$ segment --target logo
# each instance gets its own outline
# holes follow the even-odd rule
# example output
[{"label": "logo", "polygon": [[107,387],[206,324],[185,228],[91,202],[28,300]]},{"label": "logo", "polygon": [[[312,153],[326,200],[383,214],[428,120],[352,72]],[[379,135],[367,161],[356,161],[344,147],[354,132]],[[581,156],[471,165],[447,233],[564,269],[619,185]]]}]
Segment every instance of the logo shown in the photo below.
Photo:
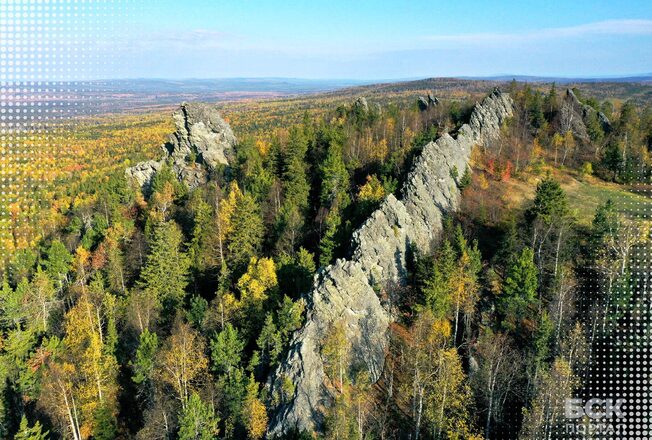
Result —
[{"label": "logo", "polygon": [[576,398],[570,398],[565,400],[565,417],[570,420],[565,429],[567,434],[571,434],[584,436],[589,435],[616,435],[621,432],[625,425],[614,419],[622,419],[626,417],[624,409],[627,400],[620,398],[616,399],[610,398],[603,399],[597,398],[592,398],[584,402],[580,399]]},{"label": "logo", "polygon": [[589,399],[584,405],[581,399],[576,398],[566,399],[565,406],[565,417],[571,419],[577,419],[586,416],[591,419],[614,418],[624,418],[623,406],[627,401],[624,399],[610,399],[612,398],[603,399],[595,398]]}]

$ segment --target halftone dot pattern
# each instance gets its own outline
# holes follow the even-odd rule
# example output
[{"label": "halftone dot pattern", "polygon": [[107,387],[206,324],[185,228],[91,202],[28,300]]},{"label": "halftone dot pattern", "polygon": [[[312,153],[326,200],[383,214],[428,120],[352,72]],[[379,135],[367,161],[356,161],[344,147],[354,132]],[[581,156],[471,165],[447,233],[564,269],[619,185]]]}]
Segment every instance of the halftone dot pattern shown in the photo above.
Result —
[{"label": "halftone dot pattern", "polygon": [[[650,393],[651,370],[652,302],[650,263],[652,247],[650,239],[650,217],[651,211],[650,192],[650,169],[640,169],[637,181],[631,185],[631,192],[642,196],[635,198],[625,198],[613,200],[616,210],[626,215],[618,224],[618,240],[612,243],[613,249],[621,260],[609,262],[614,263],[610,270],[603,270],[600,282],[595,285],[595,296],[586,299],[593,304],[583,309],[590,312],[584,318],[585,330],[592,344],[590,362],[580,396],[584,402],[594,399],[610,399],[621,411],[592,419],[585,417],[580,424],[582,429],[576,426],[563,438],[620,439],[652,439],[652,397]],[[626,267],[622,263],[622,258],[630,262]]]},{"label": "halftone dot pattern", "polygon": [[74,147],[74,126],[80,118],[97,112],[102,102],[97,93],[111,64],[120,61],[97,49],[108,43],[105,39],[124,23],[123,17],[130,12],[129,7],[131,0],[3,0],[0,4],[0,259],[5,261],[21,250],[30,247],[56,227],[60,221],[58,217],[65,206],[74,203],[74,194],[57,194],[56,181],[73,170],[62,169],[63,158],[69,159],[77,153]]}]

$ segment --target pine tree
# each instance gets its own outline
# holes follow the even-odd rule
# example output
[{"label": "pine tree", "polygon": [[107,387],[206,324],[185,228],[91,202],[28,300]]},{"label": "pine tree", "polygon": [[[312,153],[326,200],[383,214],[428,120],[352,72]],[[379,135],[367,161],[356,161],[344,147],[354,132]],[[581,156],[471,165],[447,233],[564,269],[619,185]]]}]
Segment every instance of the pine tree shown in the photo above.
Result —
[{"label": "pine tree", "polygon": [[245,194],[237,200],[231,220],[232,229],[230,235],[227,246],[229,253],[229,268],[236,273],[241,273],[245,269],[251,258],[257,256],[262,245],[264,230],[264,226],[260,215],[258,206],[253,198],[249,194]]},{"label": "pine tree", "polygon": [[538,276],[538,271],[534,262],[534,254],[531,248],[526,247],[521,252],[518,258],[508,270],[503,285],[502,293],[499,298],[500,309],[504,317],[503,324],[508,330],[515,330],[518,323],[522,320],[530,316],[530,308],[537,302]]},{"label": "pine tree", "polygon": [[308,147],[308,141],[302,129],[294,127],[290,131],[288,142],[285,152],[283,176],[284,188],[284,203],[292,206],[296,206],[302,214],[307,209],[310,187],[307,175],[306,154]]},{"label": "pine tree", "polygon": [[38,420],[31,428],[24,414],[21,419],[20,425],[18,431],[14,436],[14,440],[47,440],[49,435],[49,431],[42,432],[42,426]]},{"label": "pine tree", "polygon": [[237,330],[230,323],[226,323],[225,328],[210,342],[211,352],[211,368],[217,375],[225,375],[230,378],[234,375],[235,370],[240,366],[245,343],[240,337]]},{"label": "pine tree", "polygon": [[615,139],[611,139],[607,145],[601,160],[602,165],[608,170],[612,172],[612,181],[616,181],[619,175],[623,171],[624,165],[623,153],[619,141]]},{"label": "pine tree", "polygon": [[319,167],[321,182],[320,202],[322,206],[329,209],[334,206],[343,209],[348,205],[349,201],[348,191],[349,189],[349,175],[342,157],[342,149],[340,145],[331,142],[324,160]]},{"label": "pine tree", "polygon": [[155,363],[155,359],[158,348],[158,339],[157,334],[145,329],[140,335],[140,341],[136,353],[135,359],[132,365],[133,371],[132,380],[137,384],[142,384],[152,379]]},{"label": "pine tree", "polygon": [[192,235],[188,251],[188,255],[193,267],[197,270],[204,271],[214,263],[213,256],[213,250],[210,245],[211,229],[214,222],[212,209],[210,205],[199,197],[200,192],[196,191],[193,195],[192,207],[194,212]]},{"label": "pine tree", "polygon": [[451,291],[452,283],[451,278],[455,268],[455,252],[449,241],[445,240],[442,244],[439,250],[432,274],[426,281],[423,291],[425,303],[437,319],[443,319],[448,318],[453,302]]},{"label": "pine tree", "polygon": [[185,253],[181,250],[182,236],[180,229],[174,222],[166,222],[161,224],[156,228],[150,252],[142,272],[138,285],[144,290],[146,295],[151,295],[170,313],[182,302],[186,294],[185,289],[188,283],[188,272],[190,264],[189,260]]},{"label": "pine tree", "polygon": [[341,221],[341,217],[338,209],[334,208],[327,213],[322,226],[322,235],[319,244],[319,265],[322,267],[329,265],[333,260],[337,246],[337,236]]},{"label": "pine tree", "polygon": [[46,259],[43,264],[47,273],[58,285],[60,290],[66,281],[67,282],[69,273],[72,269],[72,265],[73,257],[60,240],[54,240],[51,244],[46,253]]}]

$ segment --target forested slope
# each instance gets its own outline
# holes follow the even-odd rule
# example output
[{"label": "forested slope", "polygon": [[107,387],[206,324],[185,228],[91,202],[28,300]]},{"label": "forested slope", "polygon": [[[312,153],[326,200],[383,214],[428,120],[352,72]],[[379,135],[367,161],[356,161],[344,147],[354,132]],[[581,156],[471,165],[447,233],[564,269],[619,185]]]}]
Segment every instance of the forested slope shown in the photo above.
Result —
[{"label": "forested slope", "polygon": [[[414,222],[417,211],[409,209],[410,191],[419,191],[411,173],[425,156],[433,168],[422,176],[424,182],[437,175],[459,195],[459,211],[442,209],[441,230],[428,230],[433,243],[410,250],[401,243],[400,274],[370,269],[364,277],[368,296],[386,306],[386,342],[382,347],[383,364],[371,370],[356,359],[350,322],[332,317],[310,343],[321,364],[319,399],[312,425],[298,425],[326,438],[554,438],[567,422],[561,409],[566,398],[584,393],[607,361],[594,348],[611,343],[632,322],[647,299],[638,287],[648,282],[639,257],[649,244],[649,224],[635,207],[646,207],[652,112],[633,103],[600,102],[584,93],[538,90],[514,83],[509,91],[514,104],[511,118],[504,112],[493,128],[501,134],[481,140],[473,135],[475,99],[424,99],[329,101],[317,111],[268,118],[225,112],[237,140],[226,164],[209,164],[195,140],[183,155],[174,155],[182,143],[156,154],[164,122],[143,121],[144,127],[160,127],[150,141],[124,142],[132,161],[112,163],[104,175],[79,156],[81,168],[90,167],[80,188],[78,170],[58,171],[56,184],[69,189],[68,198],[52,206],[53,196],[44,195],[57,218],[45,227],[37,221],[28,241],[15,243],[2,270],[0,370],[2,377],[2,438],[132,438],[155,439],[262,438],[282,422],[288,437],[304,435],[277,409],[290,406],[302,382],[283,376],[285,359],[315,315],[308,292],[339,258],[357,258],[356,248],[375,249],[403,232],[401,222],[384,237],[362,226],[402,199],[407,213],[401,221]],[[146,186],[129,180],[124,171],[137,160],[166,158]],[[86,157],[99,161],[107,157],[91,150],[117,145],[109,127],[84,140]],[[442,168],[443,148],[467,137],[468,161],[450,156]],[[202,178],[188,187],[179,170],[200,171]],[[142,138],[134,122],[126,139]],[[402,280],[389,290],[386,280]]]}]

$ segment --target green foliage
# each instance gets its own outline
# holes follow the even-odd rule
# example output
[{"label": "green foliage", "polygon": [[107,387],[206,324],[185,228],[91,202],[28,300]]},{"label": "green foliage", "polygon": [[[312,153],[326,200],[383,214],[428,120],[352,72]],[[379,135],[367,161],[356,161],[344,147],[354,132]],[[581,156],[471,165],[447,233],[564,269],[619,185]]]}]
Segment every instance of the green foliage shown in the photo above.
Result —
[{"label": "green foliage", "polygon": [[322,235],[319,244],[319,265],[323,267],[329,265],[333,260],[338,243],[337,242],[337,236],[341,221],[341,217],[337,208],[335,208],[327,213],[324,219],[322,226]]},{"label": "green foliage", "polygon": [[103,405],[98,408],[95,414],[95,426],[93,438],[99,440],[112,440],[116,438],[117,434],[116,418],[108,407]]},{"label": "green foliage", "polygon": [[529,318],[532,312],[531,308],[535,305],[537,300],[538,278],[538,270],[534,262],[534,251],[530,248],[524,247],[519,256],[507,271],[503,286],[502,292],[499,297],[499,307],[503,318],[503,326],[509,330],[516,330],[517,326],[525,319]]},{"label": "green foliage", "polygon": [[219,431],[218,427],[219,419],[214,413],[208,405],[203,402],[197,393],[193,393],[183,409],[179,421],[179,431],[178,436],[179,440],[213,440],[218,435]]},{"label": "green foliage", "polygon": [[155,363],[155,359],[159,344],[157,334],[145,329],[141,334],[138,349],[137,348],[135,359],[132,365],[133,371],[132,380],[137,384],[142,384],[146,381],[151,380]]},{"label": "green foliage", "polygon": [[175,197],[181,197],[187,193],[187,190],[184,184],[179,181],[173,171],[171,166],[166,163],[152,178],[150,186],[150,194],[159,193],[164,191],[166,184],[170,184],[173,188]]},{"label": "green foliage", "polygon": [[185,296],[185,289],[188,283],[188,274],[190,262],[186,254],[181,250],[182,238],[181,231],[175,222],[170,221],[158,225],[154,233],[153,241],[150,246],[150,252],[140,277],[139,286],[163,305],[165,310],[170,313],[180,304]]},{"label": "green foliage", "polygon": [[257,345],[260,350],[261,361],[263,365],[272,368],[276,365],[279,357],[283,350],[283,343],[280,331],[278,331],[272,314],[267,314],[263,327],[257,339]]},{"label": "green foliage", "polygon": [[285,204],[297,207],[302,213],[307,207],[310,188],[307,174],[306,153],[308,149],[308,140],[303,130],[297,127],[294,127],[290,130],[288,142],[283,159],[283,169],[282,176],[284,184],[284,190]]},{"label": "green foliage", "polygon": [[190,306],[187,312],[187,320],[191,323],[197,328],[201,329],[205,319],[209,306],[207,300],[202,297],[197,295],[193,295],[190,299]]},{"label": "green foliage", "polygon": [[71,270],[73,257],[60,240],[54,240],[51,244],[46,253],[46,259],[43,264],[48,275],[57,282],[62,282],[67,279],[67,275]]},{"label": "green foliage", "polygon": [[237,201],[231,222],[233,227],[227,247],[229,252],[228,260],[230,269],[237,273],[242,273],[252,257],[257,256],[262,245],[264,230],[264,226],[260,214],[258,205],[251,195],[245,194]]},{"label": "green foliage", "polygon": [[308,291],[312,285],[313,276],[316,270],[313,254],[301,246],[299,250],[294,256],[284,254],[280,256],[277,263],[278,267],[278,277],[279,291],[286,293],[294,298]]},{"label": "green foliage", "polygon": [[625,162],[623,156],[622,148],[618,140],[612,138],[607,145],[601,158],[601,162],[604,167],[612,173],[612,180],[615,181],[618,176],[623,170]]},{"label": "green foliage", "polygon": [[305,307],[304,302],[301,300],[294,302],[289,297],[284,296],[276,314],[276,320],[271,312],[266,316],[264,325],[256,341],[261,355],[261,360],[264,366],[272,368],[276,365],[289,342],[290,338],[294,331],[298,330],[303,322]]},{"label": "green foliage", "polygon": [[194,214],[193,219],[193,227],[191,241],[188,250],[188,255],[193,267],[201,271],[206,270],[210,263],[211,239],[213,234],[214,214],[212,207],[205,201],[201,198],[200,191],[195,191],[191,195]]},{"label": "green foliage", "polygon": [[320,204],[328,209],[336,205],[339,209],[344,209],[348,204],[350,200],[348,195],[349,187],[349,175],[342,157],[342,147],[336,143],[330,142],[325,158],[320,165],[319,170],[321,181]]},{"label": "green foliage", "polygon": [[27,419],[24,414],[21,419],[20,425],[18,431],[14,436],[14,440],[47,440],[49,435],[49,431],[44,432],[41,425],[39,421],[36,421],[34,425],[31,428],[28,423]]},{"label": "green foliage", "polygon": [[535,129],[539,129],[543,127],[546,122],[544,111],[544,104],[540,93],[535,92],[530,95],[530,101],[528,102],[528,106],[530,114],[530,123]]},{"label": "green foliage", "polygon": [[459,184],[460,191],[461,190],[463,190],[469,186],[472,182],[472,178],[471,171],[470,167],[467,166],[464,173],[461,178]]},{"label": "green foliage", "polygon": [[220,375],[217,379],[216,386],[223,399],[221,405],[223,414],[227,415],[224,422],[225,428],[225,436],[238,438],[235,434],[237,426],[242,425],[243,417],[242,412],[247,390],[247,381],[242,368],[238,368],[233,371],[231,375]]},{"label": "green foliage", "polygon": [[441,246],[433,269],[431,277],[426,280],[423,291],[425,303],[436,318],[441,319],[447,318],[452,306],[452,298],[450,294],[451,284],[451,278],[456,265],[456,256],[453,248],[447,239]]},{"label": "green foliage", "polygon": [[599,120],[597,112],[590,112],[587,117],[586,124],[587,132],[592,142],[598,144],[602,143],[605,136],[604,130]]},{"label": "green foliage", "polygon": [[539,219],[548,225],[559,220],[568,214],[568,204],[567,197],[559,182],[548,176],[541,181],[537,185],[535,197],[533,204],[526,212],[526,217],[531,223]]},{"label": "green foliage", "polygon": [[241,363],[242,353],[245,343],[240,337],[237,330],[228,322],[222,331],[218,333],[216,337],[212,339],[210,344],[211,350],[211,367],[214,372],[219,375],[225,375],[231,379]]}]

